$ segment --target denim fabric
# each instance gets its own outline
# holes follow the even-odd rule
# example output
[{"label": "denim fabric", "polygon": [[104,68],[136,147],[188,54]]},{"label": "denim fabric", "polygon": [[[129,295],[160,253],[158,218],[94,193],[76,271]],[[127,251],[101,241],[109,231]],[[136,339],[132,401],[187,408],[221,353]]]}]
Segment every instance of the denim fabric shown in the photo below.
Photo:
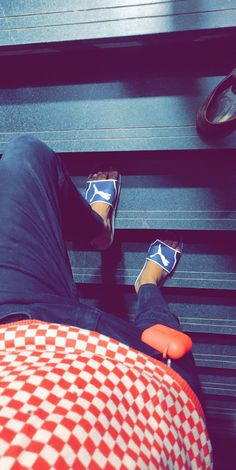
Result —
[{"label": "denim fabric", "polygon": [[[23,319],[32,318],[48,322],[62,323],[96,331],[111,337],[162,361],[160,353],[143,343],[140,338],[143,330],[157,323],[161,323],[176,329],[180,330],[178,319],[171,313],[159,289],[153,285],[142,286],[139,291],[135,321],[133,326],[119,318],[83,304],[78,299],[66,248],[65,239],[84,239],[91,240],[101,233],[103,226],[102,220],[78,192],[65,169],[60,158],[51,149],[34,137],[24,136],[14,139],[9,143],[0,162],[0,324]],[[182,360],[172,362],[172,367],[184,377],[198,394],[200,389],[192,357],[190,353]]]},{"label": "denim fabric", "polygon": [[15,139],[9,143],[0,162],[0,311],[0,317],[11,311],[22,311],[24,307],[34,304],[38,312],[38,305],[68,305],[75,306],[76,300],[76,292],[63,234],[74,229],[74,238],[81,238],[92,239],[102,231],[103,223],[101,219],[78,192],[66,172],[59,157],[49,148],[38,140],[29,136],[24,136]]}]

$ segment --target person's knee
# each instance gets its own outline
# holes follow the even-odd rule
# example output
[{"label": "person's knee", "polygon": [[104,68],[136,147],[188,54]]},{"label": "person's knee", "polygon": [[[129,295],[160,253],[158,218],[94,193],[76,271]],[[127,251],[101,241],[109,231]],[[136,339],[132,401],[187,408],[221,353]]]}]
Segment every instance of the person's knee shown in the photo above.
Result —
[{"label": "person's knee", "polygon": [[15,163],[19,163],[23,166],[25,162],[32,164],[36,162],[41,164],[43,159],[43,163],[45,166],[46,161],[51,161],[55,156],[52,150],[45,144],[37,138],[31,135],[26,134],[13,138],[7,145],[3,154],[3,158]]},{"label": "person's knee", "polygon": [[24,135],[16,136],[9,141],[7,145],[4,153],[8,152],[9,149],[27,149],[32,147],[33,146],[38,145],[42,143],[39,139],[31,135],[27,134]]},{"label": "person's knee", "polygon": [[17,136],[13,138],[9,141],[9,144],[18,145],[18,144],[23,145],[30,145],[33,143],[37,142],[41,142],[39,139],[32,135],[28,134],[23,134],[18,136]]}]

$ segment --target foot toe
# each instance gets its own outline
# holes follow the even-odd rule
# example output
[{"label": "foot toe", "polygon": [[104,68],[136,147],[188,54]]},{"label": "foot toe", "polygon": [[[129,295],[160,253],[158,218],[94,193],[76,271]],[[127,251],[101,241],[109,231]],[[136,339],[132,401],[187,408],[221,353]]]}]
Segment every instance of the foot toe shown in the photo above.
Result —
[{"label": "foot toe", "polygon": [[110,169],[108,178],[114,179],[118,179],[118,171],[112,170],[111,171]]},{"label": "foot toe", "polygon": [[180,243],[178,241],[168,240],[164,240],[164,243],[169,246],[175,249],[180,252],[181,252],[181,250]]},{"label": "foot toe", "polygon": [[97,179],[100,180],[106,179],[105,173],[100,171],[97,173]]}]

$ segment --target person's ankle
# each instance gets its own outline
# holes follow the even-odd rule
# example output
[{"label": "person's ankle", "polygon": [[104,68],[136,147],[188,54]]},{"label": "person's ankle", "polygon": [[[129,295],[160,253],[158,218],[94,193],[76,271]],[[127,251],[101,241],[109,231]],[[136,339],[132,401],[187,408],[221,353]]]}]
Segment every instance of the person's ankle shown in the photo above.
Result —
[{"label": "person's ankle", "polygon": [[103,203],[97,202],[99,203],[94,203],[91,207],[93,211],[97,213],[103,220],[106,228],[108,219],[109,219],[110,206],[104,203]]},{"label": "person's ankle", "polygon": [[101,216],[102,219],[104,223],[103,231],[95,238],[91,241],[91,245],[96,249],[100,251],[106,250],[106,249],[110,247],[111,244],[113,239],[109,219],[105,219]]},{"label": "person's ankle", "polygon": [[139,289],[143,286],[149,284],[153,284],[151,285],[157,286],[157,283],[155,279],[145,278],[139,278],[141,279],[137,279],[136,283],[135,281],[135,287],[134,285],[136,293],[138,294]]},{"label": "person's ankle", "polygon": [[150,261],[146,261],[146,263],[135,283],[135,289],[137,294],[139,290],[142,285],[148,284],[152,284],[156,286],[160,284],[164,277],[166,277],[166,273],[161,267]]},{"label": "person's ankle", "polygon": [[144,269],[143,273],[141,273],[137,280],[135,284],[135,289],[137,294],[141,286],[148,284],[151,284],[157,286],[161,281],[163,277],[163,275],[161,271],[157,274],[153,274]]}]

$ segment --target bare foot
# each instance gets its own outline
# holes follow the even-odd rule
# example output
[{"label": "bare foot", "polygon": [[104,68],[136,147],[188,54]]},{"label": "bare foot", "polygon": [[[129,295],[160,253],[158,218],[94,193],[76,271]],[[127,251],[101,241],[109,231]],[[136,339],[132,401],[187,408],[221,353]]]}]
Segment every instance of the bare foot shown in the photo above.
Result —
[{"label": "bare foot", "polygon": [[[169,273],[166,271],[160,266],[154,262],[149,260],[146,260],[144,266],[141,271],[135,283],[135,289],[137,294],[138,292],[140,287],[145,284],[151,284],[158,285],[164,278],[168,276]],[[172,241],[166,240],[163,242],[173,248],[177,249],[177,251],[181,252],[179,244],[177,241]]]},{"label": "bare foot", "polygon": [[[110,247],[113,240],[113,236],[110,218],[113,209],[110,205],[104,202],[97,202],[91,205],[92,210],[101,216],[104,222],[104,230],[102,234],[97,237],[91,242],[92,246],[98,250],[102,251]],[[93,174],[90,178],[90,180],[118,179],[118,172],[113,170],[108,171],[100,172]]]}]

